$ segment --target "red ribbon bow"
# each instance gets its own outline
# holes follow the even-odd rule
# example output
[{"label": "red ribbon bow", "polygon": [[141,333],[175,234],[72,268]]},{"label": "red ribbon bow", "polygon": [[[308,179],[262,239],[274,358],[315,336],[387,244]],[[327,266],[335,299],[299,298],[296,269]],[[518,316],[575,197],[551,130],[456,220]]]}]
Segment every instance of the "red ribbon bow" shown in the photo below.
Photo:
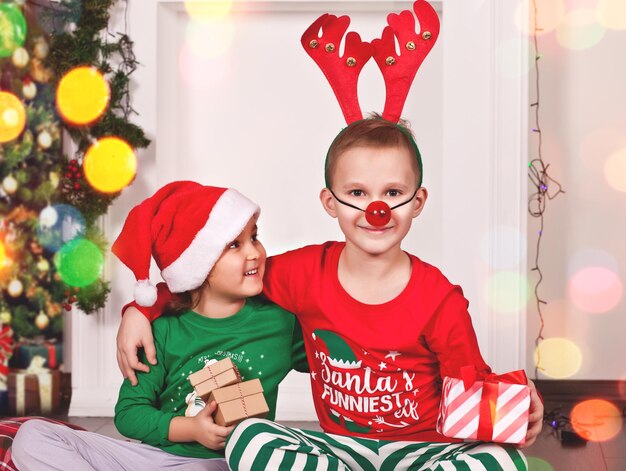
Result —
[{"label": "red ribbon bow", "polygon": [[498,383],[523,384],[528,384],[528,380],[524,370],[518,370],[499,375],[492,373],[485,375],[479,375],[474,366],[470,365],[461,368],[461,376],[466,392],[477,381],[482,381],[483,385],[479,413],[479,420],[477,436],[477,440],[491,441],[492,439],[498,393]]},{"label": "red ribbon bow", "polygon": [[0,381],[4,382],[5,378],[8,373],[8,368],[7,364],[9,360],[13,353],[14,345],[13,331],[10,326],[6,325],[0,328]]}]

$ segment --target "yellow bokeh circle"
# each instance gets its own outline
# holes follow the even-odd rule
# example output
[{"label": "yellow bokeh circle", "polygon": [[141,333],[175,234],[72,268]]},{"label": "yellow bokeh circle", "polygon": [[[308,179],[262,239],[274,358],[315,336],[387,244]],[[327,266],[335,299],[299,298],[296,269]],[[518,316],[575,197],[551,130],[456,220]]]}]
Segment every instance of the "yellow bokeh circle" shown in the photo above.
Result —
[{"label": "yellow bokeh circle", "polygon": [[579,347],[575,343],[568,339],[567,338],[548,338],[542,341],[535,350],[535,364],[543,374],[551,378],[560,379],[568,378],[576,374],[580,369],[582,365],[582,353]]},{"label": "yellow bokeh circle", "polygon": [[98,141],[87,150],[84,161],[84,170],[86,178],[93,188],[104,193],[115,193],[120,191],[133,181],[137,168],[137,160],[134,152],[130,145],[121,139],[116,137],[106,137]]},{"label": "yellow bokeh circle", "polygon": [[107,82],[99,70],[88,66],[80,66],[71,70],[63,76],[58,85],[56,96],[58,112],[65,121],[75,125],[86,125],[92,123],[101,117],[108,105],[110,97],[110,89]]},{"label": "yellow bokeh circle", "polygon": [[210,23],[221,20],[231,12],[233,5],[233,0],[216,0],[211,2],[186,0],[184,4],[188,14],[193,20],[204,23]]},{"label": "yellow bokeh circle", "polygon": [[24,128],[26,123],[26,114],[24,106],[20,99],[11,93],[0,90],[0,143],[6,143],[15,139],[20,135]]}]

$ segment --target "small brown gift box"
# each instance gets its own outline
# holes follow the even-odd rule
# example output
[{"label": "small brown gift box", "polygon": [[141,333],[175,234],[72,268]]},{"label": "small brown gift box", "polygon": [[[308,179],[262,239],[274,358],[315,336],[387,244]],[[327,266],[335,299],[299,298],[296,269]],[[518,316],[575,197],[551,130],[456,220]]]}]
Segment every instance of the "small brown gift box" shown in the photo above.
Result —
[{"label": "small brown gift box", "polygon": [[222,426],[230,426],[250,417],[255,417],[264,418],[269,411],[269,408],[263,394],[263,388],[259,379],[254,379],[212,391],[207,402],[209,404],[214,401],[218,404],[214,417],[215,423]]},{"label": "small brown gift box", "polygon": [[18,416],[46,414],[59,410],[61,397],[60,390],[60,374],[59,370],[47,370],[43,372],[35,373],[29,373],[24,370],[9,372],[8,379],[9,401],[9,414]]},{"label": "small brown gift box", "polygon": [[204,399],[215,389],[234,384],[240,381],[240,377],[236,367],[230,358],[225,358],[190,375],[188,378],[194,388],[197,395]]}]

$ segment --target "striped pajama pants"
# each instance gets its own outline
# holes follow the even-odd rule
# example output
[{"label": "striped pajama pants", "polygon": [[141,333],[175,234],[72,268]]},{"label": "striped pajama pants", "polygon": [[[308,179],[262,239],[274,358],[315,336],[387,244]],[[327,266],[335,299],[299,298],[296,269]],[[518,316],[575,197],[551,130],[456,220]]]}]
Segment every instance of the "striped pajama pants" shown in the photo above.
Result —
[{"label": "striped pajama pants", "polygon": [[258,419],[248,419],[239,424],[230,435],[226,447],[226,458],[231,470],[275,471],[290,470],[302,471],[317,470],[380,471],[403,470],[429,470],[446,471],[451,470],[524,471],[528,470],[525,456],[515,447],[482,442],[462,443],[412,442],[404,441],[387,441],[337,435],[289,428],[268,420]]}]

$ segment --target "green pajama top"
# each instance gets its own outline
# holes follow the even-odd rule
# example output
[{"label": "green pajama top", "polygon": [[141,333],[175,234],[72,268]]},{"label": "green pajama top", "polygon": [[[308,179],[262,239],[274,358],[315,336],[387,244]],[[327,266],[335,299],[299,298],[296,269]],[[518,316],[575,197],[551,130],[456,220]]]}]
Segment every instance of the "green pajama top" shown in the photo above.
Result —
[{"label": "green pajama top", "polygon": [[[216,458],[224,456],[223,451],[211,450],[196,442],[176,443],[168,441],[169,424],[173,417],[184,415],[187,407],[186,396],[193,391],[188,375],[204,367],[207,362],[229,357],[238,368],[243,381],[257,378],[261,380],[270,411],[267,418],[274,420],[278,386],[291,369],[308,372],[300,327],[293,315],[272,303],[260,298],[249,298],[245,306],[237,313],[230,317],[222,319],[208,318],[191,311],[178,315],[161,316],[152,325],[158,365],[150,365],[150,373],[137,372],[138,385],[133,387],[127,378],[122,384],[115,410],[115,424],[119,431],[127,437],[138,440],[176,455],[201,458]],[[144,353],[140,359],[147,364]]]}]

